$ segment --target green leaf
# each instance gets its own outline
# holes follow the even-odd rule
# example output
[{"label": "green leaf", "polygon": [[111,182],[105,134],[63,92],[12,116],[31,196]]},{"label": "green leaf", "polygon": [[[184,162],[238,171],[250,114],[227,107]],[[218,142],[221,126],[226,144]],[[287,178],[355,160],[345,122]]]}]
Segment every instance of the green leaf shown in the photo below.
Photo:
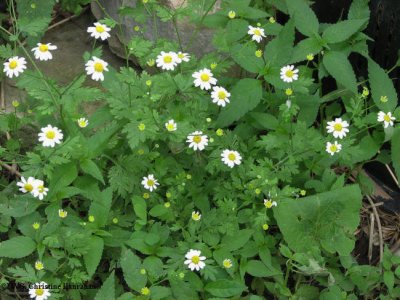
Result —
[{"label": "green leaf", "polygon": [[281,272],[271,268],[268,268],[263,262],[256,260],[251,260],[249,261],[248,261],[245,268],[247,273],[255,277],[267,277],[279,275],[281,274]]},{"label": "green leaf", "polygon": [[348,13],[348,19],[369,19],[370,15],[369,2],[369,0],[353,0]]},{"label": "green leaf", "polygon": [[294,19],[296,28],[303,34],[307,36],[313,36],[318,34],[319,27],[319,23],[317,18],[313,10],[308,5],[305,0],[286,0],[287,8],[288,6],[289,13]]},{"label": "green leaf", "polygon": [[322,50],[322,47],[320,43],[317,39],[313,38],[306,38],[298,43],[294,48],[293,53],[293,55],[290,61],[291,63],[295,63],[306,60],[306,56],[309,54],[313,54],[314,55],[318,53]]},{"label": "green leaf", "polygon": [[137,216],[139,218],[147,222],[147,206],[146,202],[142,197],[138,196],[133,196],[132,199],[132,203],[135,213]]},{"label": "green leaf", "polygon": [[311,126],[314,122],[318,114],[320,103],[320,99],[317,92],[315,95],[296,95],[295,101],[296,103],[300,108],[299,114],[298,116],[298,120],[306,122],[306,126]]},{"label": "green leaf", "polygon": [[112,271],[112,272],[109,276],[105,281],[97,293],[94,299],[95,300],[114,300],[115,298],[115,280],[114,271]]},{"label": "green leaf", "polygon": [[245,36],[247,35],[249,23],[245,20],[241,19],[234,19],[229,21],[226,27],[226,35],[225,37],[228,43],[230,44],[239,40]]},{"label": "green leaf", "polygon": [[306,252],[313,248],[323,248],[332,253],[337,252],[341,255],[345,256],[350,254],[354,247],[354,232],[359,223],[359,211],[361,207],[362,196],[358,185],[350,185],[343,188],[299,199],[284,199],[279,202],[277,207],[273,209],[274,215],[285,240],[290,248],[298,252]]},{"label": "green leaf", "polygon": [[95,194],[90,197],[93,201],[91,204],[89,211],[89,215],[94,216],[95,219],[94,222],[98,227],[102,227],[106,225],[107,224],[108,216],[110,211],[112,199],[112,188],[110,187],[102,191],[94,193]]},{"label": "green leaf", "polygon": [[393,137],[392,135],[391,150],[391,155],[393,166],[395,170],[398,179],[399,177],[400,179],[400,143],[397,141],[400,141],[400,127],[396,127],[394,130]]},{"label": "green leaf", "polygon": [[77,177],[78,175],[78,171],[75,163],[70,163],[66,164],[56,167],[53,172],[52,175],[49,187],[49,191],[47,196],[48,200],[56,196],[58,192],[59,192],[64,188],[71,184]]},{"label": "green leaf", "polygon": [[147,278],[146,274],[141,274],[140,271],[141,265],[141,261],[139,257],[134,254],[131,250],[126,250],[122,253],[120,261],[121,267],[123,271],[124,279],[128,286],[132,289],[138,292],[144,287],[146,286]]},{"label": "green leaf", "polygon": [[0,45],[0,58],[7,59],[13,56],[13,52],[11,47],[8,43],[7,45]]},{"label": "green leaf", "polygon": [[324,55],[323,59],[323,63],[327,71],[334,77],[337,82],[345,87],[353,93],[357,93],[357,82],[355,74],[346,54],[342,52],[336,51],[329,51]]},{"label": "green leaf", "polygon": [[151,300],[168,299],[171,295],[171,291],[169,288],[160,286],[153,286],[150,289]]},{"label": "green leaf", "polygon": [[99,168],[96,163],[89,159],[84,159],[80,164],[82,170],[86,173],[92,176],[104,184],[105,183],[104,180],[101,170]]},{"label": "green leaf", "polygon": [[247,290],[247,287],[241,282],[235,281],[233,280],[221,279],[213,282],[208,283],[205,287],[205,290],[215,297],[227,297],[240,296],[243,292]]},{"label": "green leaf", "polygon": [[224,127],[229,125],[238,120],[248,112],[255,108],[261,100],[262,94],[262,88],[261,81],[253,79],[247,78],[241,80],[232,88],[231,93],[231,97],[230,102],[225,109],[221,111],[217,121],[218,127]]},{"label": "green leaf", "polygon": [[95,236],[91,236],[89,240],[88,241],[88,249],[87,253],[83,255],[83,259],[85,263],[86,269],[89,277],[92,277],[98,266],[100,262],[102,255],[104,246],[104,242],[102,238]]},{"label": "green leaf", "polygon": [[[387,73],[376,63],[371,58],[368,62],[368,72],[372,98],[379,109],[385,112],[393,112],[397,105],[398,101],[398,97],[392,81]],[[387,97],[387,102],[382,102],[380,97]]]},{"label": "green leaf", "polygon": [[31,238],[23,236],[17,236],[5,241],[0,242],[0,257],[15,258],[20,258],[25,257],[31,254],[36,248],[36,244]]},{"label": "green leaf", "polygon": [[253,233],[253,230],[249,229],[243,229],[235,233],[235,237],[233,240],[232,236],[225,236],[222,241],[221,244],[222,244],[224,249],[230,251],[234,251],[239,249],[243,247],[249,240]]},{"label": "green leaf", "polygon": [[259,73],[265,65],[263,58],[256,57],[255,53],[257,49],[256,45],[253,43],[247,43],[245,44],[235,44],[231,49],[231,53],[233,60],[243,68],[248,71],[254,73]]},{"label": "green leaf", "polygon": [[322,34],[322,38],[328,43],[337,43],[342,42],[348,39],[353,35],[360,30],[360,29],[367,21],[367,19],[354,19],[352,20],[347,20],[336,23],[326,28]]}]

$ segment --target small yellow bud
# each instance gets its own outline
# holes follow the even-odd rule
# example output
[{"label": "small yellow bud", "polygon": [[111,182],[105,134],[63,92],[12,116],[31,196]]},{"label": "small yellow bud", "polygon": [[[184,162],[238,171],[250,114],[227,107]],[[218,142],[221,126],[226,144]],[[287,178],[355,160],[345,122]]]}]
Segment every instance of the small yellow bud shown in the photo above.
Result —
[{"label": "small yellow bud", "polygon": [[68,212],[62,209],[59,209],[58,213],[60,218],[66,218],[68,213],[66,213]]},{"label": "small yellow bud", "polygon": [[301,190],[300,193],[301,196],[305,196],[306,194],[306,190]]},{"label": "small yellow bud", "polygon": [[261,58],[263,54],[263,51],[261,50],[257,50],[255,53],[255,55],[256,57]]},{"label": "small yellow bud", "polygon": [[206,118],[206,120],[209,124],[212,120],[211,118]]},{"label": "small yellow bud", "polygon": [[191,180],[192,178],[191,174],[187,174],[186,177],[187,180]]},{"label": "small yellow bud", "polygon": [[150,289],[146,287],[145,287],[141,289],[141,294],[146,296],[150,294]]},{"label": "small yellow bud", "polygon": [[144,199],[149,199],[150,196],[149,193],[144,193],[143,196]]},{"label": "small yellow bud", "polygon": [[112,220],[113,223],[116,224],[119,222],[118,218],[114,217]]},{"label": "small yellow bud", "polygon": [[171,198],[172,194],[169,192],[167,192],[166,195],[167,198]]},{"label": "small yellow bud", "polygon": [[182,280],[185,276],[186,275],[182,272],[181,273],[180,271],[179,276]]},{"label": "small yellow bud", "polygon": [[144,131],[146,127],[144,123],[140,123],[138,126],[138,128],[140,131]]},{"label": "small yellow bud", "polygon": [[367,87],[363,87],[362,96],[365,97],[369,96],[369,91]]},{"label": "small yellow bud", "polygon": [[143,268],[140,269],[140,274],[145,275],[147,273],[145,269]]},{"label": "small yellow bud", "polygon": [[134,25],[134,29],[137,33],[140,29],[140,27],[136,25],[135,27]]},{"label": "small yellow bud", "polygon": [[36,8],[36,4],[34,3],[32,3],[31,6],[32,9],[35,9]]},{"label": "small yellow bud", "polygon": [[211,63],[210,67],[212,68],[210,69],[215,69],[217,67],[217,63],[213,62],[215,63]]},{"label": "small yellow bud", "polygon": [[257,26],[260,27],[261,27],[261,23],[257,23]]},{"label": "small yellow bud", "polygon": [[144,150],[142,149],[140,149],[136,152],[140,155],[143,155],[144,154]]},{"label": "small yellow bud", "polygon": [[155,65],[155,60],[154,59],[150,59],[147,61],[147,65],[151,67]]},{"label": "small yellow bud", "polygon": [[269,225],[267,224],[263,224],[262,227],[264,231],[265,229],[265,231],[269,229]]},{"label": "small yellow bud", "polygon": [[95,217],[92,215],[90,215],[88,219],[89,222],[94,222],[95,221]]},{"label": "small yellow bud", "polygon": [[310,53],[310,55],[309,53],[306,57],[308,61],[312,61],[314,59],[314,55]]},{"label": "small yellow bud", "polygon": [[276,22],[275,18],[274,17],[270,17],[269,20],[270,23],[272,24]]},{"label": "small yellow bud", "polygon": [[229,11],[228,16],[230,19],[234,19],[236,15],[236,12],[234,11]]},{"label": "small yellow bud", "polygon": [[380,99],[381,102],[384,103],[388,102],[388,97],[386,96],[381,96]]},{"label": "small yellow bud", "polygon": [[169,208],[171,206],[170,202],[165,202],[164,204],[165,208]]},{"label": "small yellow bud", "polygon": [[32,227],[36,230],[38,230],[40,228],[40,224],[37,222],[36,222],[32,224]]},{"label": "small yellow bud", "polygon": [[220,128],[216,130],[217,137],[218,136],[222,136],[224,133],[223,129]]},{"label": "small yellow bud", "polygon": [[215,142],[214,141],[214,138],[210,138],[209,141],[211,143]]},{"label": "small yellow bud", "polygon": [[258,188],[257,189],[256,187],[255,192],[258,196],[261,192],[262,191]]},{"label": "small yellow bud", "polygon": [[39,271],[43,269],[44,267],[43,263],[40,261],[36,261],[35,264],[35,269]]},{"label": "small yellow bud", "polygon": [[143,4],[147,4],[149,0],[142,0]]},{"label": "small yellow bud", "polygon": [[12,105],[15,109],[16,108],[20,105],[19,101],[15,100],[13,102],[12,100]]},{"label": "small yellow bud", "polygon": [[289,88],[288,87],[285,91],[285,93],[287,96],[291,96],[293,94],[293,90]]},{"label": "small yellow bud", "polygon": [[147,80],[146,83],[146,85],[150,87],[152,85],[152,81],[151,80]]},{"label": "small yellow bud", "polygon": [[231,259],[224,259],[222,263],[224,267],[224,268],[228,269],[232,267],[233,264],[232,263]]}]

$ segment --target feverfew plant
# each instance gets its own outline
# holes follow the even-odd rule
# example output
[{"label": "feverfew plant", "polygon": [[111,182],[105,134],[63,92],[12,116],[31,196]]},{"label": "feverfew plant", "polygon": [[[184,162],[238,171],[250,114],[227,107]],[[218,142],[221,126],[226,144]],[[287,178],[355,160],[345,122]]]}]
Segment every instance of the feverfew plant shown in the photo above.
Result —
[{"label": "feverfew plant", "polygon": [[[339,22],[321,25],[307,0],[278,1],[188,0],[175,10],[154,0],[136,1],[136,7],[120,6],[118,18],[113,19],[98,0],[93,1],[103,12],[105,17],[87,28],[88,39],[93,40],[93,50],[82,55],[82,73],[65,85],[45,75],[36,62],[47,63],[61,49],[43,39],[54,5],[53,0],[27,1],[8,1],[11,26],[0,28],[8,42],[0,46],[3,74],[28,96],[14,101],[12,112],[2,112],[0,123],[1,136],[0,157],[2,190],[0,194],[0,284],[30,283],[29,296],[36,299],[343,299],[374,298],[378,293],[383,300],[400,298],[399,258],[386,249],[378,265],[360,265],[353,252],[362,198],[370,193],[372,185],[360,171],[366,162],[391,162],[398,176],[400,172],[400,139],[398,99],[389,73],[375,62],[368,53],[366,29],[370,13],[367,0],[355,0]],[[125,36],[120,21],[126,17],[136,20],[135,34],[125,47],[126,65],[118,69],[106,62],[102,54],[105,41],[115,35]],[[177,40],[146,39],[144,33],[157,32],[161,21],[175,30]],[[199,56],[198,35],[205,27],[215,35],[209,41],[214,50]],[[349,60],[349,54],[360,56],[368,64],[368,76],[357,74]],[[181,22],[193,22],[188,42],[182,40]],[[79,9],[82,1],[63,0],[60,5],[74,11]],[[86,102],[97,101],[102,105],[92,114],[85,113]],[[27,291],[8,290],[14,299],[27,297]],[[95,287],[88,289],[54,288],[72,284]],[[325,86],[325,78],[331,78],[334,86]]]}]

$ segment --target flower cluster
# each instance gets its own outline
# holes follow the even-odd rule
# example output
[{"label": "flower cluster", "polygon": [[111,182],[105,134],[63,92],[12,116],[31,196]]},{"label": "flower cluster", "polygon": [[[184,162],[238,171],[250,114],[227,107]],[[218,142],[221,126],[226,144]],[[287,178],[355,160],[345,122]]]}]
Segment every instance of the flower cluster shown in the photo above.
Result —
[{"label": "flower cluster", "polygon": [[46,196],[49,189],[44,186],[44,182],[42,180],[36,179],[33,177],[29,177],[26,181],[25,177],[21,177],[21,181],[16,184],[21,188],[19,190],[24,193],[29,193],[40,200],[43,200],[44,196]]},{"label": "flower cluster", "polygon": [[169,52],[160,51],[162,52],[157,56],[156,62],[157,66],[163,70],[169,70],[173,71],[177,65],[183,62],[189,62],[190,58],[190,56],[186,53],[179,52],[177,53],[171,51]]}]

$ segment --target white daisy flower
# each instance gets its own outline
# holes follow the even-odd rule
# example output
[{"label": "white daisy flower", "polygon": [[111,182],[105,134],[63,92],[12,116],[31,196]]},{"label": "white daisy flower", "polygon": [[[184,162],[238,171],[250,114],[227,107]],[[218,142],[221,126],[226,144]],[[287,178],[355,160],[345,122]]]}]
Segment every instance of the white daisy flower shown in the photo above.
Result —
[{"label": "white daisy flower", "polygon": [[201,251],[199,250],[195,250],[191,249],[186,253],[185,257],[186,259],[184,262],[185,265],[188,265],[188,268],[192,271],[196,270],[197,271],[204,268],[205,267],[205,263],[202,261],[206,260],[206,257],[205,256],[201,256]]},{"label": "white daisy flower", "polygon": [[80,128],[84,128],[88,126],[89,125],[89,121],[85,118],[81,118],[77,120],[78,125]]},{"label": "white daisy flower", "polygon": [[92,80],[99,81],[104,81],[104,77],[103,72],[105,71],[109,71],[107,67],[108,63],[103,60],[93,56],[91,61],[90,59],[86,64],[85,63],[87,75],[91,75]]},{"label": "white daisy flower", "polygon": [[273,206],[277,206],[277,202],[275,201],[270,200],[272,199],[264,199],[264,206],[269,209],[273,207]]},{"label": "white daisy flower", "polygon": [[179,62],[181,62],[181,60],[180,60],[175,52],[168,52],[160,51],[162,52],[158,55],[156,60],[157,66],[164,70],[169,70],[173,71]]},{"label": "white daisy flower", "polygon": [[201,217],[201,215],[199,211],[193,211],[191,216],[192,220],[196,221],[200,221]]},{"label": "white daisy flower", "polygon": [[17,187],[18,185],[20,188],[19,190],[24,193],[32,192],[34,188],[34,184],[36,179],[32,177],[29,177],[27,181],[24,177],[21,177],[21,181],[17,183]]},{"label": "white daisy flower", "polygon": [[12,78],[13,76],[18,77],[20,73],[23,73],[26,68],[26,61],[24,57],[20,57],[16,56],[15,57],[11,57],[8,61],[3,64],[4,66],[3,72],[5,72],[7,77]]},{"label": "white daisy flower", "polygon": [[68,212],[62,209],[59,209],[58,212],[59,217],[62,218],[66,218],[68,214]]},{"label": "white daisy flower", "polygon": [[221,154],[222,160],[225,164],[231,168],[232,168],[236,165],[240,165],[241,163],[242,158],[240,154],[237,151],[225,149]]},{"label": "white daisy flower", "polygon": [[41,180],[36,179],[34,183],[34,187],[32,191],[32,195],[36,198],[39,198],[39,200],[43,200],[44,196],[46,196],[49,189],[44,186],[44,182]]},{"label": "white daisy flower", "polygon": [[47,289],[48,285],[46,282],[42,281],[43,282],[32,284],[30,284],[30,287],[29,292],[30,298],[35,298],[35,300],[46,300],[51,294],[48,288]]},{"label": "white daisy flower", "polygon": [[341,151],[342,147],[341,143],[340,145],[336,140],[334,143],[327,142],[326,147],[326,152],[327,152],[333,156],[336,153]]},{"label": "white daisy flower", "polygon": [[94,39],[99,39],[99,38],[104,41],[105,40],[110,37],[109,31],[111,31],[111,28],[107,27],[107,26],[102,24],[98,22],[96,22],[93,27],[88,27],[87,32],[91,34],[90,36],[96,38]]},{"label": "white daisy flower", "polygon": [[384,124],[384,128],[395,125],[394,124],[393,120],[394,122],[396,119],[396,118],[392,116],[391,112],[385,113],[382,111],[381,110],[378,114],[377,122],[383,122]]},{"label": "white daisy flower", "polygon": [[51,60],[53,57],[50,51],[51,50],[56,50],[57,48],[57,46],[53,45],[51,45],[51,43],[44,44],[40,43],[36,43],[38,47],[33,48],[31,51],[35,52],[34,53],[35,58],[40,60],[43,61]]},{"label": "white daisy flower", "polygon": [[56,127],[52,127],[51,125],[46,125],[48,126],[41,129],[41,133],[38,134],[39,138],[39,142],[42,142],[43,147],[55,147],[56,144],[60,144],[63,138],[63,135],[61,130]]},{"label": "white daisy flower", "polygon": [[157,180],[155,179],[153,174],[149,174],[148,177],[143,177],[143,179],[141,183],[144,187],[146,189],[150,190],[150,192],[151,192],[156,189],[159,184]]},{"label": "white daisy flower", "polygon": [[229,269],[233,266],[232,261],[231,259],[224,259],[222,263],[224,267],[224,268]]},{"label": "white daisy flower", "polygon": [[170,120],[166,123],[165,122],[165,126],[167,130],[168,131],[170,132],[178,130],[177,129],[177,123],[172,119]]},{"label": "white daisy flower", "polygon": [[349,131],[350,130],[346,127],[349,127],[349,125],[347,121],[342,121],[342,119],[341,118],[337,118],[333,121],[327,122],[327,124],[328,124],[326,128],[328,132],[329,133],[333,133],[333,135],[335,138],[339,138],[341,139],[346,136],[346,135]]},{"label": "white daisy flower", "polygon": [[182,61],[187,62],[191,61],[190,60],[190,55],[188,53],[178,52],[177,55],[178,63],[181,63]]},{"label": "white daisy flower", "polygon": [[209,90],[211,89],[211,85],[215,85],[217,83],[217,79],[214,78],[213,75],[209,69],[205,68],[201,70],[193,73],[192,76],[194,79],[195,77],[194,84],[196,87],[200,87],[203,90]]},{"label": "white daisy flower", "polygon": [[229,98],[231,95],[227,90],[222,87],[216,86],[214,88],[213,86],[213,91],[211,92],[212,102],[215,103],[220,106],[225,107],[227,103],[231,102],[230,101]]},{"label": "white daisy flower", "polygon": [[249,25],[248,28],[249,28],[248,33],[250,35],[252,35],[252,40],[256,41],[256,42],[260,43],[263,37],[265,38],[266,37],[264,31],[264,29],[259,27],[253,27]]},{"label": "white daisy flower", "polygon": [[285,82],[291,83],[292,82],[298,80],[298,74],[299,70],[297,69],[293,69],[295,68],[294,65],[289,65],[282,67],[280,73],[280,78]]},{"label": "white daisy flower", "polygon": [[207,135],[203,135],[202,131],[196,131],[188,135],[187,140],[188,144],[189,142],[189,148],[193,148],[193,150],[198,151],[196,150],[202,151],[208,144],[208,139]]}]

